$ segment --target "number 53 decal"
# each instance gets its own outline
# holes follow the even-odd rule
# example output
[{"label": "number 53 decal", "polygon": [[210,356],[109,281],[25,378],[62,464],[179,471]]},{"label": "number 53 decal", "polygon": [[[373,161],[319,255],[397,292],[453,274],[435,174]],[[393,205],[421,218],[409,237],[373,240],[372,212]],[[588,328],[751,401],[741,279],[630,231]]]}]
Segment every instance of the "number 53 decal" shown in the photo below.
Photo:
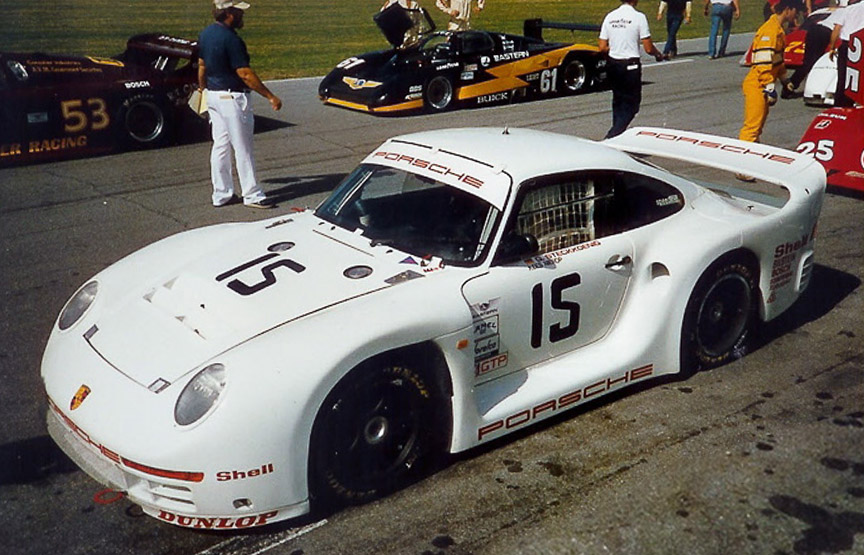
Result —
[{"label": "number 53 decal", "polygon": [[110,123],[110,118],[107,112],[107,106],[105,102],[102,98],[90,98],[85,101],[79,99],[67,100],[60,103],[61,113],[65,123],[64,130],[68,133],[77,133],[83,131],[89,126],[91,130],[98,131],[106,128]]}]

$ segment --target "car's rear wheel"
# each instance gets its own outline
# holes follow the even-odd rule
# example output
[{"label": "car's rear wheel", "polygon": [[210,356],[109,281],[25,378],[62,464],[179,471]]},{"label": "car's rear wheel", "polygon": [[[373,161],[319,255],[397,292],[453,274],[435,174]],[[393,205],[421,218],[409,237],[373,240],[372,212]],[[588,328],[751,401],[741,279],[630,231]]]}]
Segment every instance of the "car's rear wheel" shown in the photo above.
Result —
[{"label": "car's rear wheel", "polygon": [[424,89],[424,105],[427,110],[437,112],[444,111],[452,107],[455,94],[454,88],[451,80],[447,76],[441,75],[436,75],[429,80]]},{"label": "car's rear wheel", "polygon": [[559,74],[558,90],[565,94],[575,94],[583,90],[589,86],[591,77],[588,67],[583,60],[575,57],[571,57],[562,65]]},{"label": "car's rear wheel", "polygon": [[320,410],[313,429],[310,458],[311,487],[317,502],[327,506],[362,503],[404,486],[418,477],[428,457],[436,448],[436,399],[432,388],[422,374],[405,365],[380,362],[359,367],[342,380],[327,397]]},{"label": "car's rear wheel", "polygon": [[689,371],[713,367],[743,356],[746,352],[754,324],[757,295],[756,279],[753,270],[747,265],[740,262],[724,262],[712,266],[700,279],[690,297],[685,314],[682,333],[682,366]]},{"label": "car's rear wheel", "polygon": [[130,148],[145,148],[163,145],[168,137],[170,129],[170,123],[165,109],[160,102],[150,95],[143,95],[127,99],[123,103],[120,115],[120,123],[122,135],[125,142]]}]

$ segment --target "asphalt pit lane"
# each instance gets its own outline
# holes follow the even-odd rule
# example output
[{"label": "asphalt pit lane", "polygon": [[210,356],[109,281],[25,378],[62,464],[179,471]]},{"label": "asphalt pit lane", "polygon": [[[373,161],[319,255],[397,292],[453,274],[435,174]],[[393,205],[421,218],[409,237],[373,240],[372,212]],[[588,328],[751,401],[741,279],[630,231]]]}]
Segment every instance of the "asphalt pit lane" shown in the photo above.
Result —
[{"label": "asphalt pit lane", "polygon": [[507,468],[508,472],[515,473],[519,473],[523,471],[523,467],[520,461],[507,460],[503,460],[504,463]]},{"label": "asphalt pit lane", "polygon": [[837,553],[853,549],[855,542],[855,534],[864,533],[864,514],[853,512],[833,513],[816,505],[807,504],[791,496],[779,495],[769,498],[770,505],[781,512],[810,526],[794,544],[794,553]]},{"label": "asphalt pit lane", "polygon": [[763,442],[757,442],[756,447],[758,449],[762,451],[770,451],[775,450],[773,446],[767,443]]},{"label": "asphalt pit lane", "polygon": [[819,392],[816,394],[816,398],[822,400],[830,400],[834,398],[832,394],[827,392]]},{"label": "asphalt pit lane", "polygon": [[440,535],[432,540],[432,545],[437,548],[441,549],[445,549],[450,547],[455,544],[455,540],[448,535]]},{"label": "asphalt pit lane", "polygon": [[559,464],[550,462],[539,462],[538,465],[544,468],[548,473],[554,477],[559,477],[563,475],[564,471],[563,467]]}]

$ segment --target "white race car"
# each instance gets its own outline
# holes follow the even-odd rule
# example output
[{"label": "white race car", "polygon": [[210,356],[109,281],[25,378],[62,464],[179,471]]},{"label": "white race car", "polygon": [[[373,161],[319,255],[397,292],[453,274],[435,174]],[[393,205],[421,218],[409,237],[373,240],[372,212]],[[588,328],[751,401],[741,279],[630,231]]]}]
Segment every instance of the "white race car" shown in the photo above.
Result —
[{"label": "white race car", "polygon": [[[523,129],[468,129],[425,132],[393,138],[372,152],[316,210],[283,215],[261,222],[218,225],[171,236],[123,259],[90,279],[64,307],[51,334],[42,362],[50,433],[67,454],[98,481],[125,493],[148,514],[173,525],[212,529],[247,528],[302,515],[313,506],[362,502],[415,480],[436,453],[465,451],[609,393],[660,375],[716,365],[743,354],[752,326],[785,312],[807,287],[814,259],[814,235],[825,189],[825,171],[812,157],[768,146],[684,131],[638,127],[603,143]],[[701,186],[647,162],[642,156],[661,156],[758,177],[766,190],[757,193]]]}]

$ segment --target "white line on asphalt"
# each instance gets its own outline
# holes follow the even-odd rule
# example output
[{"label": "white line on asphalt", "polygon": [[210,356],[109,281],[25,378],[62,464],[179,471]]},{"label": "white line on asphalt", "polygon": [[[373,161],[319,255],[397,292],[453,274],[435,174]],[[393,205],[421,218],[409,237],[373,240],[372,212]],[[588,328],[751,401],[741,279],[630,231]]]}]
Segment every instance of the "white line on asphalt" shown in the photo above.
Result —
[{"label": "white line on asphalt", "polygon": [[[196,554],[197,555],[238,554],[243,553],[246,555],[259,555],[281,545],[304,535],[324,525],[328,522],[326,518],[299,528],[288,530],[282,533],[288,535],[283,537],[272,543],[263,542],[263,547],[260,547],[261,544],[249,546],[245,545],[251,537],[248,536],[237,536],[209,548]],[[252,552],[244,551],[244,547],[257,550]],[[273,539],[278,538],[280,534],[275,534]],[[235,547],[234,544],[241,544]]]}]

